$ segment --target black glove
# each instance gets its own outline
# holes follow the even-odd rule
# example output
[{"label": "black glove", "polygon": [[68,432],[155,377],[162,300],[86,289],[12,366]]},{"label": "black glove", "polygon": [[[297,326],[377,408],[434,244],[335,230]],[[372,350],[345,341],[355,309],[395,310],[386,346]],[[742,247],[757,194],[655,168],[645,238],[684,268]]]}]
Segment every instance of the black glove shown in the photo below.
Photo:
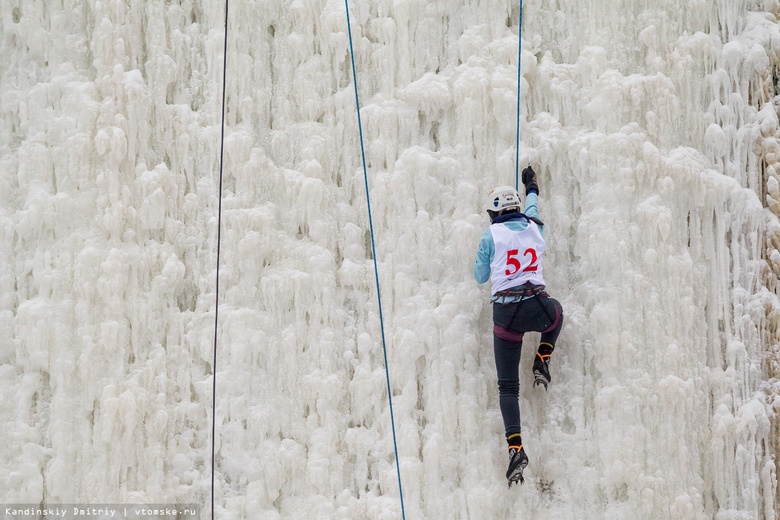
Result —
[{"label": "black glove", "polygon": [[526,195],[532,192],[538,194],[539,190],[534,170],[529,166],[523,170],[522,175],[522,181],[525,186],[526,190]]}]

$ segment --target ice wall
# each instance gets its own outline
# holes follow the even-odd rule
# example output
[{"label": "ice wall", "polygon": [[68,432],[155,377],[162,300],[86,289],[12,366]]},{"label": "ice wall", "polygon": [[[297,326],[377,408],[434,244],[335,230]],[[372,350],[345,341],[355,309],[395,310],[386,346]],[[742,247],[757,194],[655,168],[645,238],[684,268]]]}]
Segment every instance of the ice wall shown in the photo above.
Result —
[{"label": "ice wall", "polygon": [[2,421],[6,435],[1,449],[0,494],[5,501],[95,502],[184,500],[202,496],[207,453],[210,383],[208,314],[213,306],[215,177],[219,126],[219,70],[221,6],[167,5],[161,2],[24,2],[2,2],[2,93],[2,145],[0,289],[2,296]]},{"label": "ice wall", "polygon": [[[508,492],[503,477],[506,461],[494,374],[488,291],[469,277],[474,251],[487,221],[480,204],[489,187],[514,182],[518,4],[501,0],[468,1],[380,0],[350,4],[405,506],[409,518],[568,518],[775,518],[777,427],[774,418],[780,252],[776,78],[780,39],[777,2],[524,2],[521,162],[538,168],[549,247],[545,266],[550,293],[564,304],[567,323],[555,354],[550,392],[522,386],[523,437],[531,460],[525,486]],[[209,502],[219,147],[224,5],[220,2],[104,1],[31,2],[7,0],[0,7],[0,338],[1,419],[10,442],[0,443],[0,498],[23,502]],[[217,377],[216,500],[219,518],[399,518],[400,512],[343,1],[335,0],[232,2],[230,7]],[[526,384],[538,336],[531,334],[521,364]]]}]

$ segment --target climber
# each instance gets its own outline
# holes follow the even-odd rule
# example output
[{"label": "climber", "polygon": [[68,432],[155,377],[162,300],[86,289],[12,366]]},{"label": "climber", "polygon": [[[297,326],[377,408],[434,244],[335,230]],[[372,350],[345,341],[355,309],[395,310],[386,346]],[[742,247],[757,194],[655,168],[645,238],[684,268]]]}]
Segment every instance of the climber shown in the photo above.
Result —
[{"label": "climber", "polygon": [[562,305],[546,293],[542,270],[542,258],[545,248],[543,223],[539,218],[537,203],[539,190],[534,170],[529,166],[521,173],[526,195],[525,211],[521,212],[520,198],[516,190],[507,186],[497,187],[489,193],[485,206],[492,222],[481,238],[473,271],[476,281],[481,284],[490,279],[492,284],[494,350],[499,391],[499,402],[505,429],[510,461],[506,476],[510,489],[513,483],[524,483],[522,474],[529,461],[522,444],[519,402],[519,364],[524,333],[531,331],[542,332],[533,367],[534,386],[543,385],[546,389],[551,380],[549,369],[550,358],[563,323]]}]

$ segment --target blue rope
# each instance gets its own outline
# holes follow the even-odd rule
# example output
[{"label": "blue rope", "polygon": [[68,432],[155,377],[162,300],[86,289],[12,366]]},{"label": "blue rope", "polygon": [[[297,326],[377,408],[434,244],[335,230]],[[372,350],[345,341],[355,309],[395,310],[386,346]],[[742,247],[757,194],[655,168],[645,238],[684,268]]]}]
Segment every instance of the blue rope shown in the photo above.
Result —
[{"label": "blue rope", "polygon": [[384,329],[380,287],[378,273],[377,260],[371,210],[363,134],[360,112],[360,108],[354,52],[350,21],[348,0],[345,0],[346,15],[350,49],[353,80],[355,95],[361,152],[362,164],[363,169],[371,239],[371,245],[377,291],[381,334],[387,385],[388,396],[395,457],[402,514],[402,518],[405,520],[405,511],[403,497],[398,450],[392,400],[392,395],[388,365],[387,350]]},{"label": "blue rope", "polygon": [[517,116],[516,123],[517,127],[516,136],[516,179],[515,186],[516,190],[519,189],[519,151],[520,129],[521,99],[521,67],[522,45],[522,40],[521,36],[522,32],[522,0],[519,0],[520,9],[518,31],[518,69],[517,80],[518,84],[517,91]]}]

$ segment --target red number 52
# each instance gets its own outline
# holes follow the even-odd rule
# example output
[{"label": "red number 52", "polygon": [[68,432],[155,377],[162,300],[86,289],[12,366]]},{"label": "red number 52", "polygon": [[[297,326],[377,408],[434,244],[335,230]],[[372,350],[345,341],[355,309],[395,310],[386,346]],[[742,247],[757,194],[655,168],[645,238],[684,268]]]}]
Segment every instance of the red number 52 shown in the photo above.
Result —
[{"label": "red number 52", "polygon": [[[507,268],[504,273],[507,275],[511,275],[516,273],[522,269],[521,263],[517,257],[519,250],[515,249],[507,251],[507,258],[506,262]],[[526,267],[521,270],[524,272],[532,272],[537,271],[538,267],[537,262],[538,260],[536,251],[532,248],[527,248],[523,254],[523,258],[530,255],[530,261]],[[509,267],[515,268],[511,271]]]}]

